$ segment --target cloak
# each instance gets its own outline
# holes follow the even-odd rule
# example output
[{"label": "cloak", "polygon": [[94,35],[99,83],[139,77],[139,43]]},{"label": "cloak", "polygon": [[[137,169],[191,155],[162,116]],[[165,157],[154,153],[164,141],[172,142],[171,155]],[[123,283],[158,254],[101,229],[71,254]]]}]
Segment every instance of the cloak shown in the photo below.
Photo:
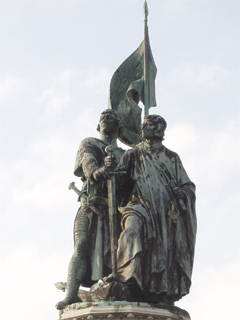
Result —
[{"label": "cloak", "polygon": [[[136,215],[141,219],[143,226],[143,233],[135,235],[131,240],[126,236],[120,236],[118,244],[118,273],[127,281],[134,278],[141,290],[148,295],[152,293],[158,295],[163,294],[174,297],[175,301],[188,293],[191,283],[191,277],[193,265],[196,230],[195,197],[195,186],[189,178],[178,155],[162,145],[156,148],[152,148],[145,141],[133,149],[126,151],[123,156],[119,164],[119,169],[127,171],[127,183],[122,189],[126,191],[125,196],[125,206],[118,209],[122,215],[122,229],[125,230],[125,221],[129,215]],[[175,224],[168,214],[171,209],[171,201],[166,186],[172,178],[183,191],[185,195],[186,212],[179,211],[179,215]]]}]

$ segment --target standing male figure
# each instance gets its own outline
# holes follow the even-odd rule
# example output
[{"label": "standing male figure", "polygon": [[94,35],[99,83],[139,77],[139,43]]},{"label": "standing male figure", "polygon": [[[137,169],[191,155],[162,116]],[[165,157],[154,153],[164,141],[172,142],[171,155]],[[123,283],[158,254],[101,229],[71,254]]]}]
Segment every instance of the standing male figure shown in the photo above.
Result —
[{"label": "standing male figure", "polygon": [[65,306],[76,302],[80,284],[89,286],[111,272],[111,259],[109,233],[107,197],[107,188],[106,181],[109,176],[108,170],[104,165],[104,160],[107,155],[105,150],[106,146],[111,145],[114,150],[114,155],[116,163],[120,163],[119,162],[124,150],[117,147],[116,141],[120,125],[120,120],[117,114],[114,110],[108,109],[101,113],[98,129],[100,132],[100,139],[94,138],[87,138],[82,141],[79,148],[76,159],[74,174],[82,179],[83,185],[79,199],[81,206],[77,214],[74,225],[74,252],[69,264],[67,284],[67,294],[65,299],[57,303],[56,308],[60,310],[64,308]]},{"label": "standing male figure", "polygon": [[[163,302],[172,304],[188,293],[191,283],[191,276],[193,264],[196,229],[195,200],[195,186],[189,179],[178,155],[161,144],[167,124],[163,118],[157,115],[150,115],[145,117],[142,129],[142,135],[146,140],[135,147],[125,152],[118,167],[127,172],[127,182],[124,187],[127,199],[126,206],[118,209],[122,215],[121,225],[122,229],[118,242],[117,260],[118,272],[117,280],[127,283],[133,291],[133,297],[139,294],[146,300],[150,302]],[[167,191],[170,180],[175,183],[172,195]],[[178,218],[174,213],[178,211]],[[111,276],[107,278],[111,281]]]}]

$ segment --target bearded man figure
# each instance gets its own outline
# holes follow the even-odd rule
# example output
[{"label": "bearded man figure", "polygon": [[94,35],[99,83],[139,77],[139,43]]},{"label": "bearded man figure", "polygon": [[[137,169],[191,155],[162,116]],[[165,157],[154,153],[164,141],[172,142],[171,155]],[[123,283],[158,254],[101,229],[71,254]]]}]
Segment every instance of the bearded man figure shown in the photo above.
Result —
[{"label": "bearded man figure", "polygon": [[[126,283],[132,291],[132,296],[138,299],[155,303],[161,302],[172,304],[188,293],[191,283],[191,277],[193,265],[196,230],[195,199],[195,186],[189,178],[178,155],[165,147],[162,143],[167,124],[163,118],[157,115],[150,115],[145,117],[142,129],[142,135],[146,140],[132,149],[125,152],[119,164],[118,169],[128,172],[124,188],[126,200],[126,205],[118,209],[122,215],[121,223],[122,229],[118,242],[117,261],[118,271],[117,280]],[[107,281],[111,281],[110,275]]]},{"label": "bearded man figure", "polygon": [[111,257],[109,233],[108,211],[107,200],[108,195],[106,181],[109,176],[108,170],[104,164],[104,160],[107,155],[105,148],[111,144],[116,163],[120,163],[119,162],[124,150],[117,147],[116,141],[121,123],[117,114],[114,110],[108,109],[101,113],[98,129],[100,132],[100,139],[94,138],[86,138],[81,143],[77,154],[74,171],[74,174],[82,179],[83,185],[79,199],[81,206],[77,214],[74,225],[74,252],[69,264],[67,284],[67,294],[65,299],[57,303],[56,308],[60,310],[69,305],[79,300],[77,296],[80,285],[86,286],[90,286],[111,272]]}]

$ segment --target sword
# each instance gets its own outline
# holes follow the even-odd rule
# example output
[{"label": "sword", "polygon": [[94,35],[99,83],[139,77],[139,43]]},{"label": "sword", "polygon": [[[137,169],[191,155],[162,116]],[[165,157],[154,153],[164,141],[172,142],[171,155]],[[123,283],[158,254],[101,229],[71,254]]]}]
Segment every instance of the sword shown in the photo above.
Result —
[{"label": "sword", "polygon": [[[116,278],[117,274],[117,229],[116,231],[117,223],[117,213],[116,192],[116,179],[115,175],[119,173],[126,173],[122,171],[116,172],[114,172],[115,165],[106,166],[109,168],[109,177],[107,181],[108,191],[109,218],[110,238],[111,250],[111,254],[112,274],[113,278]],[[114,155],[113,154],[114,148],[110,145],[105,148],[107,155],[107,156],[113,158],[111,159],[115,159]]]},{"label": "sword", "polygon": [[82,192],[75,186],[75,182],[71,182],[69,185],[68,189],[69,188],[70,191],[72,189],[73,190],[80,196]]},{"label": "sword", "polygon": [[[109,216],[109,220],[110,236],[111,252],[112,274],[115,279],[117,272],[117,232],[116,228],[117,222],[117,218],[116,197],[116,182],[114,172],[114,165],[110,165],[112,166],[109,166],[109,179],[107,180],[108,190],[108,194]],[[110,145],[105,148],[107,155],[113,158],[114,157],[113,152],[114,151],[111,145]]]}]

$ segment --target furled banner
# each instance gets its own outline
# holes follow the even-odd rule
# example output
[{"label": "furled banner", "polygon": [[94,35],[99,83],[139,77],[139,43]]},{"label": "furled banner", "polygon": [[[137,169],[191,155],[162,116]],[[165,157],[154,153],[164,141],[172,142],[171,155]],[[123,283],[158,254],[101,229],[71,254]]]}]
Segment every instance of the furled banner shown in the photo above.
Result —
[{"label": "furled banner", "polygon": [[144,40],[141,44],[119,67],[115,72],[112,77],[110,85],[109,102],[109,108],[116,110],[122,118],[124,126],[120,134],[119,139],[124,143],[130,146],[138,144],[141,140],[141,113],[142,109],[138,106],[139,100],[143,103],[147,112],[150,107],[156,106],[155,91],[155,80],[157,69],[154,61],[149,43],[148,33]]}]

